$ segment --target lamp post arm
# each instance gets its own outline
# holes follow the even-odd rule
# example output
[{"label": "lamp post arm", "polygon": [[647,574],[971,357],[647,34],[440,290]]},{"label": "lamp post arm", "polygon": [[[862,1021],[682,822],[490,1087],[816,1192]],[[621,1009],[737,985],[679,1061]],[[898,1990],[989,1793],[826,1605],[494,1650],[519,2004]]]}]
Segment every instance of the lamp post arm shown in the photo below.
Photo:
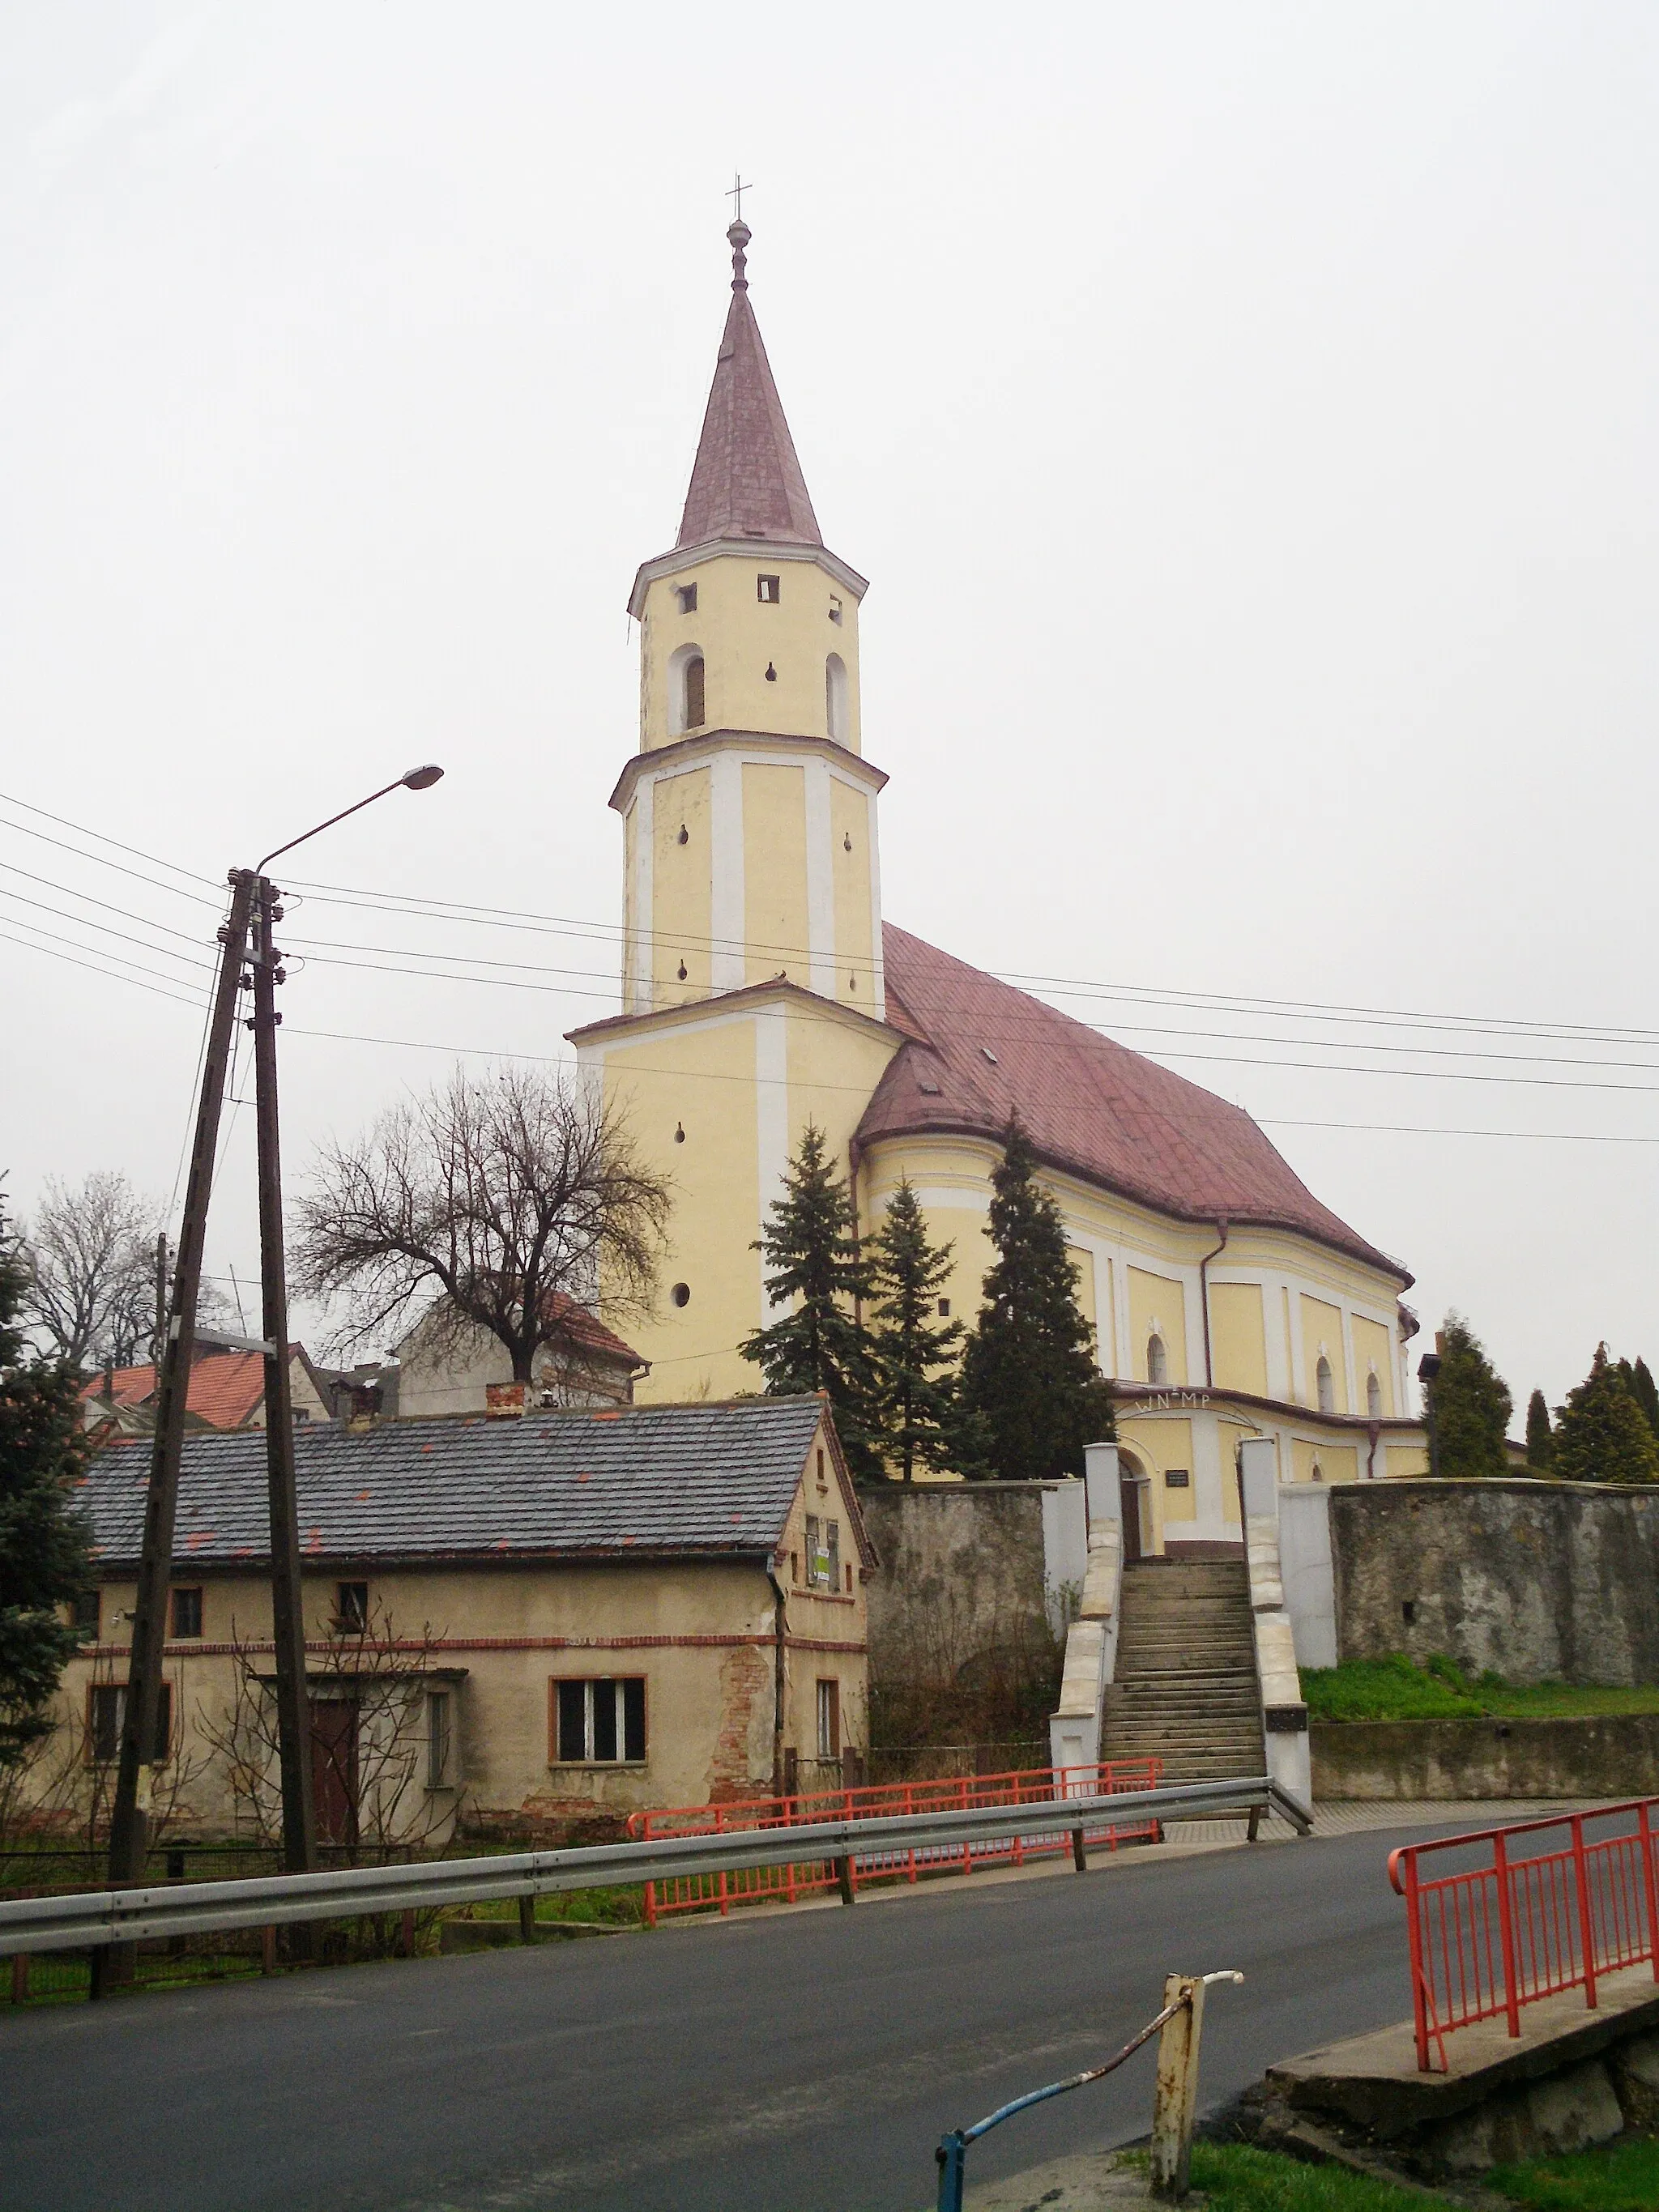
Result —
[{"label": "lamp post arm", "polygon": [[270,861],[375,801],[401,787],[405,780],[400,777],[267,854],[258,862],[255,873],[262,876]]}]

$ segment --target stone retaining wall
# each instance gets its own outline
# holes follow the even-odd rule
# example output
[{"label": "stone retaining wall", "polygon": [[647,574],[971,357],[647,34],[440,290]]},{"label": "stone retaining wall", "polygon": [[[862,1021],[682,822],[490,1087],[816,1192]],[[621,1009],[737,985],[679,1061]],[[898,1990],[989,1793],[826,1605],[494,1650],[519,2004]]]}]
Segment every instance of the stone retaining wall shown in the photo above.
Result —
[{"label": "stone retaining wall", "polygon": [[1312,1723],[1310,1740],[1314,1800],[1622,1799],[1659,1793],[1659,1714],[1584,1717],[1457,1718],[1398,1722]]}]

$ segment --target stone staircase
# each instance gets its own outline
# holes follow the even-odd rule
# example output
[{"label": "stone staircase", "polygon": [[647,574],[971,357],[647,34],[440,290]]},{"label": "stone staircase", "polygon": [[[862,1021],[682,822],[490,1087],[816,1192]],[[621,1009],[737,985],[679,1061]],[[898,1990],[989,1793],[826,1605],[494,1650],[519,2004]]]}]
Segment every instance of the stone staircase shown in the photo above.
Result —
[{"label": "stone staircase", "polygon": [[1101,1753],[1103,1759],[1158,1757],[1168,1783],[1251,1778],[1265,1772],[1265,1751],[1247,1569],[1242,1559],[1176,1563],[1155,1559],[1124,1569],[1115,1678],[1104,1692]]}]

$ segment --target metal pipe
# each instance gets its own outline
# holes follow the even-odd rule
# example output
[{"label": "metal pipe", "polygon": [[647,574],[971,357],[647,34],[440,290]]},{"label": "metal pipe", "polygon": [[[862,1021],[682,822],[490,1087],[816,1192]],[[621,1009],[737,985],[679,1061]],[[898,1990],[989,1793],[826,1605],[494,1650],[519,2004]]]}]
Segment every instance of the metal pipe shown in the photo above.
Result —
[{"label": "metal pipe", "polygon": [[1229,1238],[1229,1223],[1226,1217],[1219,1217],[1215,1224],[1219,1233],[1220,1243],[1200,1260],[1200,1305],[1203,1331],[1206,1389],[1214,1387],[1208,1294],[1207,1269],[1209,1264],[1226,1249]]}]

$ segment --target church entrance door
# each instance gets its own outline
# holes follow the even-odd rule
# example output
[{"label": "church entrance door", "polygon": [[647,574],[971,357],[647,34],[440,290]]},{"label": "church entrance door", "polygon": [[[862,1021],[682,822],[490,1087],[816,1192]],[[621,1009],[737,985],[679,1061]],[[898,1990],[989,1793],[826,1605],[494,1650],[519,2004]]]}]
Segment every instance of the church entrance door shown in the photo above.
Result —
[{"label": "church entrance door", "polygon": [[1139,1562],[1144,1556],[1140,1518],[1140,1495],[1144,1481],[1120,1458],[1120,1500],[1125,1565]]}]

